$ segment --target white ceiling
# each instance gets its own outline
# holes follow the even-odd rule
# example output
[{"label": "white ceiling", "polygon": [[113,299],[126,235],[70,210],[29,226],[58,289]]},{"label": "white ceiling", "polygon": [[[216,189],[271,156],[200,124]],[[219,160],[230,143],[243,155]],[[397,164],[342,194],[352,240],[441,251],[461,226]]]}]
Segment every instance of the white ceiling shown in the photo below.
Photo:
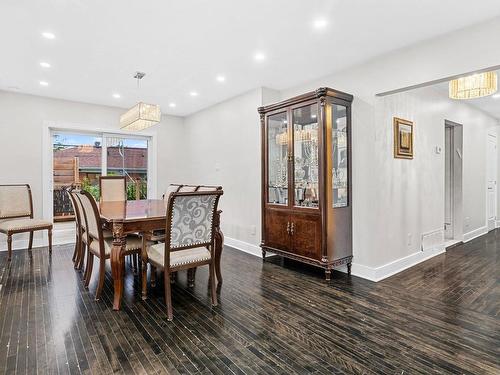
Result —
[{"label": "white ceiling", "polygon": [[[500,15],[500,1],[496,0],[345,0],[169,0],[1,0],[0,5],[0,89],[112,106],[129,107],[141,100],[160,104],[164,113],[186,115],[259,86],[283,89],[317,78],[392,50]],[[148,73],[138,90],[132,76],[137,69]],[[312,25],[319,18],[326,20],[328,25],[320,31]],[[266,54],[267,59],[259,63],[252,58],[258,50]],[[57,38],[48,41],[40,36],[43,31],[53,32]],[[224,83],[217,82],[215,78],[219,73],[227,77]],[[39,66],[42,60],[53,65],[49,70]],[[39,85],[41,79],[50,83],[46,88]],[[200,94],[196,98],[189,95],[193,89]],[[121,94],[120,100],[112,97],[114,92]],[[169,108],[169,102],[176,102],[176,108]]]},{"label": "white ceiling", "polygon": [[[461,102],[466,104],[471,105],[487,113],[491,116],[499,120],[500,120],[500,98],[498,95],[500,92],[499,90],[494,96],[492,95],[476,99],[462,100]],[[445,82],[435,85],[444,95],[448,96],[449,88],[449,82]],[[500,77],[500,70],[497,71],[497,76]]]}]

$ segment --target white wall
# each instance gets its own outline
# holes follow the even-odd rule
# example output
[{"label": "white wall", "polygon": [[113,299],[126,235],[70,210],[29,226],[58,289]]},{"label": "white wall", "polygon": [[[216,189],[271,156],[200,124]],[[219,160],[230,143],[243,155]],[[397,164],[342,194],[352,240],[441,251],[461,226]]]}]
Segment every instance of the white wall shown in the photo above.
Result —
[{"label": "white wall", "polygon": [[[370,208],[357,207],[356,212],[360,215],[370,215],[376,224],[368,231],[378,236],[377,243],[384,244],[385,251],[377,253],[373,252],[362,255],[368,264],[377,267],[418,252],[421,247],[421,234],[443,229],[444,217],[444,152],[440,154],[436,153],[436,146],[440,146],[444,151],[444,125],[446,119],[463,125],[463,211],[465,240],[478,232],[486,230],[486,151],[487,134],[490,128],[496,127],[498,121],[486,114],[464,103],[448,99],[446,92],[430,87],[397,94],[378,99],[376,107],[376,123],[380,131],[370,151],[379,154],[368,167],[377,172],[373,183],[376,187]],[[394,159],[392,153],[392,119],[395,115],[415,122],[415,155],[414,160]],[[354,184],[365,186],[369,183],[364,173]],[[364,188],[356,190],[360,195],[366,193]],[[408,234],[412,235],[412,244],[408,245]],[[355,224],[358,232],[366,229]],[[364,169],[366,173],[366,166],[357,166]]]},{"label": "white wall", "polygon": [[[42,138],[43,130],[46,122],[55,122],[59,124],[81,124],[91,130],[96,129],[119,130],[119,117],[125,109],[80,103],[0,91],[0,184],[9,183],[29,183],[32,189],[35,218],[42,216]],[[174,180],[180,165],[171,162],[180,152],[184,141],[178,140],[182,135],[182,118],[167,116],[163,116],[161,123],[153,128],[152,132],[157,134],[158,147],[157,170],[158,192],[162,192],[169,181]],[[6,245],[5,236],[0,234],[0,249],[4,249]],[[40,239],[41,234],[38,232],[36,239]],[[16,235],[17,240],[24,235]]]},{"label": "white wall", "polygon": [[265,101],[278,99],[277,93],[267,89],[256,89],[187,117],[184,123],[187,142],[184,154],[188,158],[184,168],[188,174],[183,176],[185,182],[200,184],[217,184],[223,186],[224,194],[220,202],[220,207],[223,211],[221,223],[226,242],[249,251],[259,254],[261,214],[260,209],[260,123],[257,108]]}]

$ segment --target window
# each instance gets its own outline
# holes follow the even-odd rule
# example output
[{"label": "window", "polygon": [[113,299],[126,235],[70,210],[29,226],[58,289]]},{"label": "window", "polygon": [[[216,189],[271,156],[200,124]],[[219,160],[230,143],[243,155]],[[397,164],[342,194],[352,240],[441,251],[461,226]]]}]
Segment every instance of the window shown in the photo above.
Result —
[{"label": "window", "polygon": [[143,199],[148,198],[148,180],[149,138],[140,136],[130,137],[115,134],[93,133],[76,133],[61,131],[52,131],[53,170],[53,213],[55,221],[71,220],[73,216],[71,203],[63,189],[70,187],[79,187],[91,193],[95,198],[99,200],[99,175],[121,175],[126,176],[127,186],[127,196],[128,200]]}]

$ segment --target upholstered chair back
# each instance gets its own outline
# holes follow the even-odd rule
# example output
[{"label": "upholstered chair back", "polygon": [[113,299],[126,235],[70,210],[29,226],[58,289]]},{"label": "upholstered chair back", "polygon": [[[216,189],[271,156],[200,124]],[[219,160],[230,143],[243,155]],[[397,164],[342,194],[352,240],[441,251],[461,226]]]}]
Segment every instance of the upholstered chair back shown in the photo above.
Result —
[{"label": "upholstered chair back", "polygon": [[125,176],[101,176],[99,180],[100,182],[100,202],[121,201],[126,201],[126,181]]},{"label": "upholstered chair back", "polygon": [[76,194],[80,202],[83,211],[86,224],[87,233],[90,237],[99,241],[101,232],[100,229],[100,218],[95,200],[89,192],[81,191]]},{"label": "upholstered chair back", "polygon": [[171,193],[177,192],[178,190],[182,185],[172,184],[170,185],[169,185],[165,191],[164,196],[163,194],[163,199],[168,200],[169,197]]},{"label": "upholstered chair back", "polygon": [[68,195],[69,195],[72,206],[75,216],[76,224],[81,227],[85,228],[85,221],[83,216],[84,214],[79,200],[76,195],[78,191],[70,189],[71,190],[67,190]]},{"label": "upholstered chair back", "polygon": [[216,212],[219,198],[223,193],[221,189],[213,192],[188,192],[184,193],[180,192],[172,193],[169,198],[167,212],[166,246],[167,250],[174,249],[184,249],[211,245],[212,241],[214,229],[214,213]]},{"label": "upholstered chair back", "polygon": [[182,185],[178,190],[178,192],[192,192],[196,191],[197,187],[196,185]]},{"label": "upholstered chair back", "polygon": [[0,185],[0,219],[23,217],[32,217],[32,202],[30,185]]},{"label": "upholstered chair back", "polygon": [[87,226],[85,218],[85,214],[83,210],[83,205],[82,207],[81,201],[79,197],[80,191],[76,191],[74,190],[70,192],[71,197],[72,196],[75,203],[79,212],[80,220],[80,226],[86,231]]},{"label": "upholstered chair back", "polygon": [[196,191],[202,192],[211,191],[215,191],[220,190],[223,188],[219,186],[199,186],[197,190]]}]

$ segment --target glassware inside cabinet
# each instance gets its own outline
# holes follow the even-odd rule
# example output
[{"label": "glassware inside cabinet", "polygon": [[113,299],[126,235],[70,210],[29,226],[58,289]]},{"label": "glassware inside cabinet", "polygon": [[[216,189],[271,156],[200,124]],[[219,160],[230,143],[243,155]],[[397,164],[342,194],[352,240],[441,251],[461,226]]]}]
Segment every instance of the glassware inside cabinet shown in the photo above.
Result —
[{"label": "glassware inside cabinet", "polygon": [[267,140],[268,148],[268,203],[286,205],[288,204],[288,125],[286,112],[269,115],[267,123],[267,132],[268,136]]},{"label": "glassware inside cabinet", "polygon": [[319,204],[318,175],[318,105],[316,103],[302,107],[293,110],[293,144],[294,166],[294,205],[301,207],[310,207],[317,208]]},{"label": "glassware inside cabinet", "polygon": [[346,207],[348,204],[348,154],[347,143],[348,139],[347,126],[347,110],[345,106],[334,104],[332,106],[332,148],[331,152],[332,162],[332,177],[333,199],[333,208]]}]

